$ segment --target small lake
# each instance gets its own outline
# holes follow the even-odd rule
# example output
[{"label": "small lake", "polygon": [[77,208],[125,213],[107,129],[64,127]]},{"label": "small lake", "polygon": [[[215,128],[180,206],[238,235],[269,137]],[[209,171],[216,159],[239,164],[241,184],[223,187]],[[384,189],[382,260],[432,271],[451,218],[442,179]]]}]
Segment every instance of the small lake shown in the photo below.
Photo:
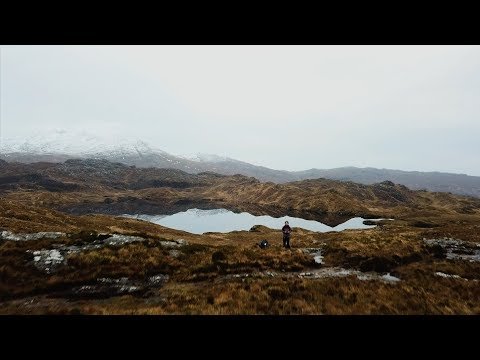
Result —
[{"label": "small lake", "polygon": [[146,215],[140,214],[123,216],[148,221],[154,223],[170,228],[185,231],[196,234],[201,234],[207,232],[227,232],[244,230],[248,230],[255,225],[263,225],[273,229],[281,229],[286,220],[292,228],[302,228],[308,230],[319,232],[340,231],[347,229],[367,229],[375,227],[375,225],[363,225],[364,218],[356,217],[334,227],[329,226],[317,221],[309,220],[287,216],[276,218],[267,215],[257,216],[245,212],[241,213],[235,213],[226,209],[203,210],[199,209],[189,209],[189,210],[171,215]]}]

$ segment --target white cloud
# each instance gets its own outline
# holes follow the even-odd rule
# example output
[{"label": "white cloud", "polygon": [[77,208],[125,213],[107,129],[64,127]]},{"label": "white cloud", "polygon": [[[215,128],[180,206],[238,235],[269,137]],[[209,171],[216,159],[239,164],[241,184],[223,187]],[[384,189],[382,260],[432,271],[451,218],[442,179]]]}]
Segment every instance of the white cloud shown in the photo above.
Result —
[{"label": "white cloud", "polygon": [[[88,46],[10,46],[2,48],[2,137],[23,136],[49,128],[83,129],[104,134],[114,133],[143,139],[171,153],[216,153],[276,168],[298,169],[352,165],[424,170],[458,171],[480,175],[480,165],[476,159],[480,146],[470,142],[480,131],[480,87],[480,47],[476,46]],[[445,147],[438,139],[454,144],[454,148]]]}]

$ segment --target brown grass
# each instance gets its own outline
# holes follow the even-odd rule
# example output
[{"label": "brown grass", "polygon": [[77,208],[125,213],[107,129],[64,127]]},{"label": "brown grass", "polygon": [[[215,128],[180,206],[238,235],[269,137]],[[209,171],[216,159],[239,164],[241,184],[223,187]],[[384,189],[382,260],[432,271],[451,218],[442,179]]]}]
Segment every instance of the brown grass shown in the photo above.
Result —
[{"label": "brown grass", "polygon": [[[434,220],[427,217],[422,220],[436,223],[434,227],[415,226],[409,219],[387,222],[381,228],[324,233],[316,233],[296,228],[292,235],[292,250],[286,250],[281,247],[281,233],[277,230],[259,227],[254,231],[239,231],[226,234],[216,233],[197,235],[166,228],[145,222],[103,215],[71,216],[52,210],[1,199],[0,227],[16,232],[55,231],[67,232],[71,235],[60,239],[24,242],[0,241],[0,314],[74,314],[78,313],[87,314],[478,314],[480,310],[480,286],[480,264],[457,260],[446,260],[424,245],[423,238],[451,237],[474,242],[479,242],[478,218],[468,215],[455,216],[447,214]],[[146,241],[118,246],[111,246],[69,255],[67,264],[60,267],[57,272],[49,275],[32,266],[33,254],[27,250],[50,249],[58,245],[86,244],[97,239],[92,234],[115,232],[144,237]],[[106,299],[69,299],[62,296],[76,286],[94,284],[101,277],[119,278],[124,277],[140,281],[157,274],[167,274],[171,277],[166,284],[141,295],[114,296]],[[311,256],[303,252],[302,248],[323,248],[325,266],[338,266],[368,271],[388,272],[402,279],[400,283],[390,284],[376,280],[362,281],[354,277],[314,279],[281,276],[282,272],[292,273],[316,269]],[[188,245],[176,249],[179,253],[163,245],[161,241],[181,239],[188,240]],[[232,274],[256,274],[268,271],[278,272],[280,277],[260,277],[230,278]],[[435,276],[435,272],[457,275],[468,280]],[[266,238],[272,246],[261,250],[257,244]]]}]

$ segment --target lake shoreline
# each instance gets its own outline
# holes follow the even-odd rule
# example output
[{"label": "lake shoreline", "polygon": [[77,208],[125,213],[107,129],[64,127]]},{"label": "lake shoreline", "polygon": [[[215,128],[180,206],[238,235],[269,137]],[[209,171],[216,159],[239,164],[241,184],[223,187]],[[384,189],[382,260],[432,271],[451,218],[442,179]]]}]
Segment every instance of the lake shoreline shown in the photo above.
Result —
[{"label": "lake shoreline", "polygon": [[306,230],[319,232],[338,231],[349,229],[368,229],[373,228],[377,225],[367,225],[363,222],[370,219],[359,217],[353,217],[333,227],[318,221],[299,218],[286,215],[281,217],[274,217],[267,215],[256,216],[246,212],[236,213],[225,208],[204,210],[204,209],[193,208],[188,210],[172,214],[151,215],[145,214],[123,214],[122,217],[132,218],[146,221],[170,228],[189,232],[195,234],[203,234],[209,232],[214,232],[225,233],[233,231],[247,231],[256,225],[260,225],[268,227],[272,229],[281,229],[287,220],[292,228],[301,228]]}]

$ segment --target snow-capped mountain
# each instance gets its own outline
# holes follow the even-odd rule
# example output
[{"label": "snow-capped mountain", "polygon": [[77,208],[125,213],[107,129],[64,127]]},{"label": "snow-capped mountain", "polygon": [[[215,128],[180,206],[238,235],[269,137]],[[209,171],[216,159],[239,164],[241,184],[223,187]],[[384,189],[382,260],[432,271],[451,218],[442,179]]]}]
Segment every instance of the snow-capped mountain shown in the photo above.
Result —
[{"label": "snow-capped mountain", "polygon": [[[2,139],[0,146],[0,154],[18,154],[44,156],[53,156],[70,158],[74,157],[81,158],[100,158],[119,161],[128,160],[134,158],[146,159],[154,157],[158,160],[161,159],[168,163],[178,164],[184,161],[200,163],[213,163],[224,162],[232,159],[211,154],[198,153],[194,155],[183,155],[174,156],[160,149],[153,147],[142,140],[122,137],[109,136],[109,137],[97,135],[83,131],[78,133],[70,132],[60,129],[56,129],[49,132],[35,135],[27,138],[16,138]],[[145,166],[140,164],[134,165]]]},{"label": "snow-capped mountain", "polygon": [[26,138],[18,138],[2,139],[0,146],[1,153],[13,153],[18,152],[22,153],[51,154],[62,154],[86,156],[100,154],[102,155],[107,154],[118,155],[134,153],[145,153],[154,152],[168,154],[161,150],[153,148],[143,141],[135,139],[112,137],[108,137],[92,134],[84,131],[77,133],[58,129],[53,131],[36,135]]},{"label": "snow-capped mountain", "polygon": [[211,162],[211,163],[228,161],[229,160],[234,160],[224,156],[220,156],[213,154],[197,153],[193,155],[178,155],[178,157],[189,160],[199,162]]},{"label": "snow-capped mountain", "polygon": [[142,140],[129,138],[109,136],[109,137],[92,134],[85,131],[77,133],[60,130],[55,130],[47,133],[39,134],[26,138],[17,138],[3,139],[0,145],[0,157],[5,160],[25,162],[48,161],[61,162],[73,158],[83,158],[104,159],[115,162],[119,162],[140,167],[152,167],[175,168],[190,172],[199,172],[203,170],[195,166],[195,162],[177,157],[157,148],[151,146]]},{"label": "snow-capped mountain", "polygon": [[0,145],[0,159],[30,163],[39,161],[60,162],[74,158],[84,158],[103,159],[114,162],[118,162],[139,167],[175,168],[190,173],[196,173],[208,171],[226,175],[242,174],[256,177],[261,180],[283,182],[297,179],[294,175],[286,171],[273,170],[226,157],[211,154],[199,153],[192,156],[176,156],[154,147],[141,140],[129,138],[123,138],[112,136],[102,136],[85,131],[79,132],[70,132],[60,129],[56,129],[27,138],[3,139]]}]

